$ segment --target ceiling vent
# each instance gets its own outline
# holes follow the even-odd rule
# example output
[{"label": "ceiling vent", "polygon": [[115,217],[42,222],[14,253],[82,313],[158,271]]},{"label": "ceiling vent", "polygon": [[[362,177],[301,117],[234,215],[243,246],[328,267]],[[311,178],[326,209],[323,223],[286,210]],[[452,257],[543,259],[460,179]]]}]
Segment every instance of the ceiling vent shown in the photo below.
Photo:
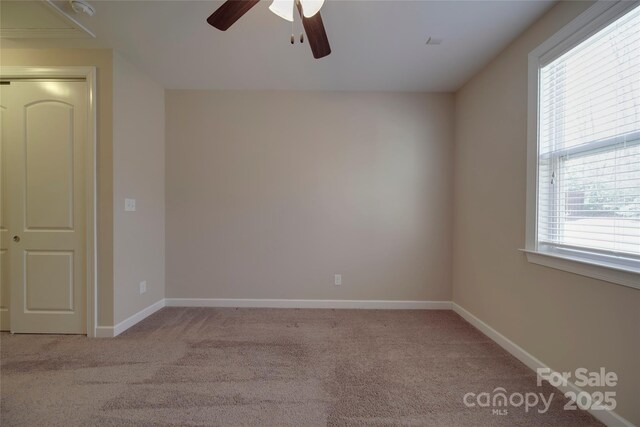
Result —
[{"label": "ceiling vent", "polygon": [[89,16],[93,16],[95,13],[95,8],[87,2],[83,0],[69,0],[70,6],[74,12],[79,13],[83,13]]}]

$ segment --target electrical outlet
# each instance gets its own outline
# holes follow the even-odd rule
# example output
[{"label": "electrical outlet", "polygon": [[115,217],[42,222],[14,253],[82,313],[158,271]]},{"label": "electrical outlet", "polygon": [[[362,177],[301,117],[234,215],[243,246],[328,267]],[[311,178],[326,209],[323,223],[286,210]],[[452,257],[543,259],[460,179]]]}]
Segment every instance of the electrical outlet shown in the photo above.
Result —
[{"label": "electrical outlet", "polygon": [[145,281],[141,281],[139,285],[139,290],[140,294],[142,294],[146,293],[147,289],[147,282]]},{"label": "electrical outlet", "polygon": [[334,277],[334,285],[338,286],[341,285],[342,285],[342,278],[341,274],[335,274]]}]

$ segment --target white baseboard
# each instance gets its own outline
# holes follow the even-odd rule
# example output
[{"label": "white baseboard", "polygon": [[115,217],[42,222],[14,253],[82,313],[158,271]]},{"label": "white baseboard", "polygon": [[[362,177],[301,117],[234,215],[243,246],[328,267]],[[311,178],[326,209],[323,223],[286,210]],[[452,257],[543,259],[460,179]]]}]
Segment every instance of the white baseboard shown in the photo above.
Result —
[{"label": "white baseboard", "polygon": [[278,299],[220,299],[198,298],[165,298],[142,310],[114,326],[96,326],[95,338],[104,338],[115,337],[165,306],[176,307],[215,307],[260,308],[304,308],[369,309],[432,309],[451,310],[451,301],[387,301],[365,300],[300,300]]},{"label": "white baseboard", "polygon": [[[506,337],[456,303],[452,303],[452,309],[467,321],[531,369],[536,372],[538,368],[549,368],[548,366]],[[633,427],[634,425],[614,411],[594,410],[587,411],[600,421],[611,427]],[[557,387],[563,393],[570,391],[580,393],[582,389],[569,381],[566,386]]]},{"label": "white baseboard", "polygon": [[97,326],[96,328],[94,337],[97,338],[110,338],[114,337],[114,327],[112,326]]},{"label": "white baseboard", "polygon": [[143,309],[126,319],[112,327],[108,326],[100,326],[96,327],[96,338],[106,338],[118,336],[123,332],[157,311],[165,307],[165,299],[161,299],[155,303]]},{"label": "white baseboard", "polygon": [[166,306],[173,307],[226,307],[249,308],[312,308],[335,309],[408,309],[451,310],[451,301],[396,301],[374,300],[305,300],[283,299],[220,299],[198,298],[165,298]]}]

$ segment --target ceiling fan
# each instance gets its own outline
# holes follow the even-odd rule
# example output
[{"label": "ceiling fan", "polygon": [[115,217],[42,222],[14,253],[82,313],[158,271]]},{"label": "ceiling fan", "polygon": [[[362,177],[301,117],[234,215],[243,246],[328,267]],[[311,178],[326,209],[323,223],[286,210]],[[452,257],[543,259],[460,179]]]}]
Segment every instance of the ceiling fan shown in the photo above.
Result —
[{"label": "ceiling fan", "polygon": [[[326,56],[330,54],[331,50],[320,12],[324,0],[274,0],[269,8],[272,12],[288,21],[293,21],[294,8],[296,8],[301,18],[305,33],[313,54],[314,58],[318,59]],[[207,22],[212,26],[222,31],[225,31],[247,12],[257,4],[260,0],[227,0],[212,14],[208,17]]]}]

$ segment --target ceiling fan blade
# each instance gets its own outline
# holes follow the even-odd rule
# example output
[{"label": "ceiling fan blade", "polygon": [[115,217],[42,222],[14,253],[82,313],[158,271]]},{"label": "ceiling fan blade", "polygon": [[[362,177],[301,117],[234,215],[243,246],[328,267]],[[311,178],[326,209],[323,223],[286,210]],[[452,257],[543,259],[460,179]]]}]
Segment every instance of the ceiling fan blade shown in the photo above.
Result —
[{"label": "ceiling fan blade", "polygon": [[254,6],[260,1],[258,0],[228,0],[220,6],[216,11],[207,18],[207,22],[214,27],[222,31],[225,31]]},{"label": "ceiling fan blade", "polygon": [[299,1],[296,1],[297,8],[301,18],[305,32],[313,54],[314,58],[318,59],[326,56],[330,54],[331,50],[320,12],[318,12],[313,16],[308,18],[303,15],[302,7]]}]

